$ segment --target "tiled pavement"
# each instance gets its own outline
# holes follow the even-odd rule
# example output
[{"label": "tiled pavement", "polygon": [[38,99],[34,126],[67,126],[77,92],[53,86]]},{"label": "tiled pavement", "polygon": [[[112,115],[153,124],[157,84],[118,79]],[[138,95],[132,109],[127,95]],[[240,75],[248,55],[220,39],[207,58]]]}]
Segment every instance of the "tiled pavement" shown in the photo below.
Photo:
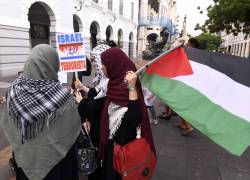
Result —
[{"label": "tiled pavement", "polygon": [[[181,136],[181,131],[172,125],[179,121],[179,117],[172,117],[171,120],[160,120],[158,125],[152,125],[153,134],[158,156],[158,163],[152,180],[250,180],[250,148],[240,157],[233,156],[215,144],[206,137],[197,131],[194,131],[190,136],[186,137]],[[10,149],[1,129],[0,132],[0,180],[9,180],[12,176],[12,180],[16,179],[11,175],[13,175],[8,166],[8,161],[10,153]],[[156,102],[156,107],[159,115],[163,108],[159,102]],[[0,95],[3,95],[3,89],[0,88]],[[81,180],[85,180],[87,177],[81,177]]]}]

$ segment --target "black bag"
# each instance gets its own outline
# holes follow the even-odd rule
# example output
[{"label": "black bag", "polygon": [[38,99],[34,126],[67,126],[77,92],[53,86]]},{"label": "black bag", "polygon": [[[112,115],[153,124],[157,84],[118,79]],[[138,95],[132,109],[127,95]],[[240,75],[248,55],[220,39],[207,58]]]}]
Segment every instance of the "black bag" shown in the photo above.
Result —
[{"label": "black bag", "polygon": [[92,173],[96,170],[98,164],[97,161],[97,153],[96,149],[93,145],[91,141],[90,137],[82,128],[82,130],[78,138],[77,139],[76,147],[77,157],[77,166],[80,172],[86,175],[88,175]]}]

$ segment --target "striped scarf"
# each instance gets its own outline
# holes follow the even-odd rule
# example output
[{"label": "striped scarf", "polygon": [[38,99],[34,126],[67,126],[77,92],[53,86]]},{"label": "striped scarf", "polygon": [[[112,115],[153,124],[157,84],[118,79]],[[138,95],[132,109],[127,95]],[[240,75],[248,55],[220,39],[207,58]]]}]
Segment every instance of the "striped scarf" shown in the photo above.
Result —
[{"label": "striped scarf", "polygon": [[6,93],[7,105],[9,114],[17,125],[17,128],[21,130],[22,140],[33,139],[37,134],[37,133],[43,129],[45,121],[47,121],[47,127],[54,118],[50,118],[55,110],[62,106],[67,100],[71,97],[67,89],[62,87],[58,81],[52,80],[34,80],[19,76],[13,83]]}]

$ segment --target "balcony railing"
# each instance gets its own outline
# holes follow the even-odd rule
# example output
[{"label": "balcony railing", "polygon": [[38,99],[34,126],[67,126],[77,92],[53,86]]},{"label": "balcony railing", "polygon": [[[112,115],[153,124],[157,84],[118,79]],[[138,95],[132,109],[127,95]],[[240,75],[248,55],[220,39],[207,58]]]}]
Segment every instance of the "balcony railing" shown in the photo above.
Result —
[{"label": "balcony railing", "polygon": [[162,17],[154,16],[150,16],[152,17],[147,18],[149,17],[140,17],[139,21],[139,25],[144,26],[152,25],[165,26],[169,27],[169,28],[173,26],[173,24],[171,18],[167,17]]},{"label": "balcony railing", "polygon": [[164,18],[159,17],[155,17],[145,18],[141,17],[139,21],[139,26],[149,26],[151,25],[156,26],[165,27],[167,28],[169,33],[172,35],[177,33],[177,26],[172,22],[171,18],[163,17]]},{"label": "balcony railing", "polygon": [[139,25],[145,26],[148,25],[160,25],[159,17],[154,17],[152,16],[148,18],[147,17],[143,18],[145,17],[141,17],[139,21]]}]

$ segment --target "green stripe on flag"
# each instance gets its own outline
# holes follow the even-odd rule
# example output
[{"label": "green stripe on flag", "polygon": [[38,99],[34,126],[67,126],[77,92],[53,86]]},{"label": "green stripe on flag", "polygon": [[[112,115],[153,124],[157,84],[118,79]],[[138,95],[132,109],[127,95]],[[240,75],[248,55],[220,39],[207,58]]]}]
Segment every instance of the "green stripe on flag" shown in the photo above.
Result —
[{"label": "green stripe on flag", "polygon": [[145,73],[140,77],[143,85],[149,89],[156,95],[160,98],[160,100],[170,106],[173,110],[190,123],[196,128],[215,142],[223,147],[230,152],[235,155],[241,155],[247,148],[250,144],[250,123],[243,119],[227,111],[220,106],[212,102],[205,96],[195,89],[179,81],[171,79],[161,77],[157,75],[150,75]]}]

